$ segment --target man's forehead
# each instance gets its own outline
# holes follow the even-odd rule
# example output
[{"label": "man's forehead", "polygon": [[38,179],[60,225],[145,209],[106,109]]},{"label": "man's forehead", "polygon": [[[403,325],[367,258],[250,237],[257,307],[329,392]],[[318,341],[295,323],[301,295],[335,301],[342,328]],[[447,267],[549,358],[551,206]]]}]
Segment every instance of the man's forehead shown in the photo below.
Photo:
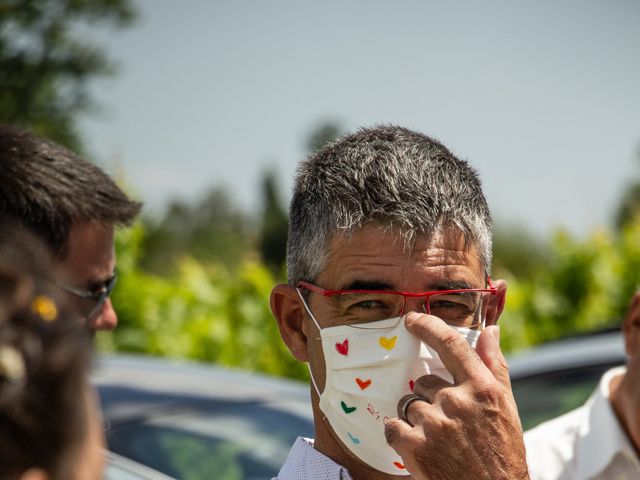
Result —
[{"label": "man's forehead", "polygon": [[114,226],[97,223],[84,223],[75,225],[71,228],[68,244],[68,251],[59,266],[65,277],[75,282],[88,283],[107,280],[112,274],[115,267]]},{"label": "man's forehead", "polygon": [[[379,275],[378,281],[396,276],[394,283],[402,282],[403,276],[423,276],[439,277],[444,280],[451,275],[471,281],[484,276],[484,272],[480,262],[477,247],[471,242],[466,241],[464,234],[457,228],[446,228],[437,230],[431,234],[418,234],[408,237],[401,230],[369,225],[347,233],[335,234],[330,244],[328,259],[325,269],[318,277],[334,282],[347,282],[353,279],[371,279]],[[419,284],[412,288],[421,288]]]},{"label": "man's forehead", "polygon": [[455,227],[440,227],[431,232],[410,232],[406,230],[375,224],[368,224],[361,227],[337,232],[332,236],[329,246],[329,253],[348,252],[361,252],[364,247],[368,253],[375,255],[403,255],[409,258],[426,250],[438,248],[453,252],[475,253],[478,251],[475,244],[467,240],[463,232]]}]

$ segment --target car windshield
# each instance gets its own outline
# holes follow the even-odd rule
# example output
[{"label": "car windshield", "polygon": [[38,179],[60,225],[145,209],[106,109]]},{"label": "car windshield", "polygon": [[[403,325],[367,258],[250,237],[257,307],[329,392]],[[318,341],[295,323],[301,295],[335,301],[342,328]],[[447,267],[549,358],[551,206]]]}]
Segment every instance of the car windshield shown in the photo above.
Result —
[{"label": "car windshield", "polygon": [[[108,410],[116,407],[128,409],[127,399],[136,398],[139,402],[142,396],[147,409],[137,412],[132,408],[131,413],[112,421],[107,431],[107,439],[110,450],[173,477],[190,480],[217,478],[245,480],[269,478],[276,475],[296,437],[300,435],[313,436],[313,427],[309,417],[299,414],[300,403],[281,399],[276,404],[257,400],[219,400],[163,393],[136,392],[129,388],[117,388],[117,392],[102,392],[103,398],[114,399],[105,406]],[[118,406],[112,403],[117,399],[123,403]]]}]

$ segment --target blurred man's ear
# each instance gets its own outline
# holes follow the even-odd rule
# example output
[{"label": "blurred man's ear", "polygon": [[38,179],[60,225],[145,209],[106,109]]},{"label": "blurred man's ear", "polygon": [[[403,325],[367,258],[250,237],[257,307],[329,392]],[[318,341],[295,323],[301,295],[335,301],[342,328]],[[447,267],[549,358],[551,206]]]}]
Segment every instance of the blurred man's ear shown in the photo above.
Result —
[{"label": "blurred man's ear", "polygon": [[640,353],[640,290],[635,292],[631,300],[622,325],[622,329],[624,336],[626,354],[630,356]]},{"label": "blurred man's ear", "polygon": [[488,295],[487,301],[485,325],[493,325],[497,324],[504,307],[506,299],[507,285],[504,280],[497,280],[492,283],[497,289],[497,295]]},{"label": "blurred man's ear", "polygon": [[296,289],[288,284],[278,284],[272,290],[270,298],[270,304],[271,310],[277,322],[281,337],[295,358],[302,362],[308,362],[307,337],[304,331],[304,321],[305,317],[304,308]]}]

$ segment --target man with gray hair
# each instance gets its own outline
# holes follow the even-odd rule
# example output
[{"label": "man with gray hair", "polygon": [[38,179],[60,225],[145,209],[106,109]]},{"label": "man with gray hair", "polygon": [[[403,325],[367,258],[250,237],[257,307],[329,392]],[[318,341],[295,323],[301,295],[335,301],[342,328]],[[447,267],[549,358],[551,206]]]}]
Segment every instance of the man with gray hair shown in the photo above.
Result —
[{"label": "man with gray hair", "polygon": [[490,279],[492,221],[477,173],[464,161],[457,159],[442,144],[422,134],[391,125],[359,130],[316,152],[300,165],[291,203],[288,245],[288,283],[274,286],[270,303],[284,342],[297,360],[309,363],[316,440],[298,438],[277,478],[281,480],[324,479],[376,480],[411,476],[415,479],[527,479],[521,428],[509,381],[508,368],[499,347],[498,320],[505,302],[506,283]]}]

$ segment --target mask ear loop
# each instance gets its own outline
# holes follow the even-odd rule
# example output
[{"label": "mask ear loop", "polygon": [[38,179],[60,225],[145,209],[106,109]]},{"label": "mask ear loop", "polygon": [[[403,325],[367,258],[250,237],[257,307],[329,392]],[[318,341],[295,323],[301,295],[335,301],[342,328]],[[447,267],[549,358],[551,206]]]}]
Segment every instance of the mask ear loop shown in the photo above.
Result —
[{"label": "mask ear loop", "polygon": [[[319,331],[322,330],[314,316],[303,297],[299,288],[296,288],[296,291],[306,311]],[[309,361],[307,364],[312,384],[319,398],[321,396],[320,392],[314,377],[311,368]],[[321,337],[316,339],[321,341]]]}]

